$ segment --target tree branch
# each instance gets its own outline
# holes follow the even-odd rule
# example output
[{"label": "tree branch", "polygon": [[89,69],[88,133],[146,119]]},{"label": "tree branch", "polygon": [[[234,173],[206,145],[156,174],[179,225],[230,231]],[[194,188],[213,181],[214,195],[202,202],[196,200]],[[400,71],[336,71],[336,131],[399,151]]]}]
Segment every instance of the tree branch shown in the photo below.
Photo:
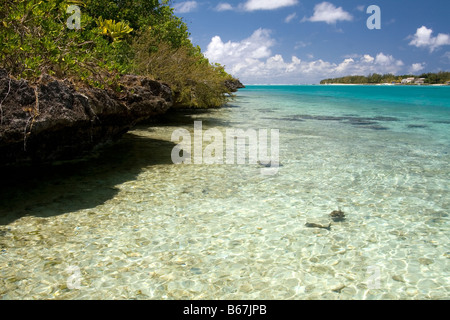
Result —
[{"label": "tree branch", "polygon": [[11,79],[12,81],[11,76],[9,80],[9,85],[8,92],[7,92],[5,97],[4,97],[0,103],[0,125],[4,124],[3,123],[3,110],[2,105],[4,101],[5,101],[9,94],[11,89]]}]

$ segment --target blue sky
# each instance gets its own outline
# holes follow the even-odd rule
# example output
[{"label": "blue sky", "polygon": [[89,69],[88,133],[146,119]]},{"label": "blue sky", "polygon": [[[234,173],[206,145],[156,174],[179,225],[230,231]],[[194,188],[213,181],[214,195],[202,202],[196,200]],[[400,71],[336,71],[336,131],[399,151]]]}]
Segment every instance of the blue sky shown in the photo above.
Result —
[{"label": "blue sky", "polygon": [[[176,13],[188,24],[193,43],[200,46],[211,62],[218,62],[225,66],[227,71],[240,79],[246,84],[309,84],[318,83],[321,79],[353,74],[386,73],[402,74],[444,71],[450,70],[450,0],[330,0],[326,1],[308,0],[234,0],[212,1],[203,0],[191,1],[173,0],[172,4]],[[366,12],[370,5],[377,5],[381,12],[381,29],[368,29],[367,20],[373,15]]]}]

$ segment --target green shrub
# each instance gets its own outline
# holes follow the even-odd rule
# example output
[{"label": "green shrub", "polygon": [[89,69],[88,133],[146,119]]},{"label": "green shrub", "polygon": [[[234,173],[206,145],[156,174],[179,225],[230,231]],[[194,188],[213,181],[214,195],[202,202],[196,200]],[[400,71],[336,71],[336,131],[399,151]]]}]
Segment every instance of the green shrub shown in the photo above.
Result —
[{"label": "green shrub", "polygon": [[115,22],[115,20],[103,20],[101,16],[97,22],[100,29],[101,34],[108,37],[111,41],[115,44],[122,41],[127,35],[134,30],[125,22]]},{"label": "green shrub", "polygon": [[[71,30],[67,28],[66,21],[69,16],[66,12],[68,5],[74,1],[9,0],[1,5],[2,19],[3,26],[0,30],[0,40],[4,45],[0,51],[0,67],[7,69],[10,73],[18,77],[36,80],[41,74],[46,73],[61,78],[69,78],[97,86],[104,86],[111,82],[111,76],[110,72],[114,73],[117,66],[113,58],[121,48],[117,49],[109,45],[108,41],[99,37],[100,29],[84,27],[80,30]],[[85,14],[81,14],[82,26],[89,26],[94,24],[93,18]]]},{"label": "green shrub", "polygon": [[[180,18],[175,16],[172,8],[168,6],[168,1],[146,0],[4,0],[0,4],[0,68],[4,68],[14,76],[35,81],[44,73],[61,78],[69,78],[74,82],[103,88],[108,87],[117,88],[120,75],[132,72],[162,80],[171,85],[175,92],[178,105],[200,107],[216,107],[226,102],[228,91],[224,84],[225,80],[232,78],[218,65],[211,65],[201,52],[200,48],[192,46],[187,26]],[[81,29],[70,30],[66,23],[71,14],[66,13],[68,6],[73,4],[81,7]]]},{"label": "green shrub", "polygon": [[135,40],[132,45],[135,55],[134,64],[134,72],[141,75],[153,77],[154,79],[163,81],[169,84],[175,92],[176,105],[184,107],[196,107],[200,108],[213,107],[217,107],[226,103],[229,96],[229,91],[225,86],[225,80],[232,79],[224,70],[222,66],[218,65],[211,65],[203,55],[198,47],[194,47],[191,43],[175,48],[168,42],[162,42],[155,39],[152,34],[152,30],[148,30]]}]

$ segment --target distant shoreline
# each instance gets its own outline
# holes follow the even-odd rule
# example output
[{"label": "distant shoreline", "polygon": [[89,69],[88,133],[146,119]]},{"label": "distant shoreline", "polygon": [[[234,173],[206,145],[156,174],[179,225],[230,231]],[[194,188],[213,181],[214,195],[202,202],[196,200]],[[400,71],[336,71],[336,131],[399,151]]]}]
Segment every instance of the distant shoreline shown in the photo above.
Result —
[{"label": "distant shoreline", "polygon": [[409,75],[380,74],[374,73],[366,76],[362,75],[351,75],[335,78],[328,78],[320,81],[320,84],[347,84],[382,85],[450,85],[450,71],[441,71],[437,73],[424,73],[420,75],[415,75],[407,74]]},{"label": "distant shoreline", "polygon": [[387,83],[375,84],[363,84],[365,83],[357,84],[346,84],[334,83],[330,83],[328,84],[321,84],[319,85],[326,86],[395,86],[412,87],[410,86],[419,87],[424,86],[428,87],[430,86],[437,87],[435,86],[442,87],[449,87],[450,85],[446,84],[391,84]]},{"label": "distant shoreline", "polygon": [[259,86],[274,86],[272,87],[280,86],[380,86],[411,87],[450,87],[450,85],[442,84],[405,84],[363,84],[365,83],[357,84],[345,84],[335,83],[332,83],[328,84],[246,84],[246,87]]}]

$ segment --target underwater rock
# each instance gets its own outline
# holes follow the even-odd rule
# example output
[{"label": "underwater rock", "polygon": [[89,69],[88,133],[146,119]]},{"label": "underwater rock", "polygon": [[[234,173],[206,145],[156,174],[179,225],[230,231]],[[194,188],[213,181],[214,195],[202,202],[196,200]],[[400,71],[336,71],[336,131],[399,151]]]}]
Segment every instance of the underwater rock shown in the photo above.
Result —
[{"label": "underwater rock", "polygon": [[418,260],[421,265],[429,265],[433,263],[433,260],[426,258],[419,258],[419,260]]},{"label": "underwater rock", "polygon": [[305,115],[296,115],[289,117],[292,119],[299,119],[310,120],[329,121],[340,121],[345,120],[349,117],[345,117],[327,116],[323,116]]},{"label": "underwater rock", "polygon": [[281,163],[277,162],[270,162],[272,161],[266,162],[258,161],[258,165],[259,165],[266,168],[276,168],[283,167],[283,165]]},{"label": "underwater rock", "polygon": [[369,129],[375,130],[379,130],[382,131],[389,130],[389,128],[379,125],[364,125],[359,127]]},{"label": "underwater rock", "polygon": [[329,231],[331,231],[331,223],[327,226],[319,224],[313,223],[306,223],[305,226],[309,228],[314,228],[325,229]]},{"label": "underwater rock", "polygon": [[[289,117],[285,117],[280,119],[276,118],[271,118],[274,120],[291,121],[302,122],[306,121],[300,116],[293,116]],[[269,120],[270,120],[270,118],[266,118]]]},{"label": "underwater rock", "polygon": [[366,126],[375,125],[378,123],[376,122],[371,120],[361,119],[356,119],[358,118],[349,120],[349,123],[353,125],[362,126]]},{"label": "underwater rock", "polygon": [[340,210],[336,210],[330,213],[330,215],[331,219],[335,222],[339,222],[344,221],[346,217],[344,212],[343,212]]},{"label": "underwater rock", "polygon": [[378,121],[392,122],[401,121],[397,118],[393,117],[377,116],[378,117],[369,118],[376,121]]},{"label": "underwater rock", "polygon": [[339,295],[342,291],[342,290],[346,288],[346,285],[342,284],[336,287],[331,290],[332,292],[339,293]]},{"label": "underwater rock", "polygon": [[294,115],[287,117],[283,118],[280,120],[293,121],[318,120],[319,121],[337,121],[352,125],[357,126],[361,128],[365,128],[375,130],[389,130],[389,128],[379,125],[378,121],[390,122],[399,121],[399,118],[378,116],[379,117],[368,117],[346,116],[328,116],[306,115]]},{"label": "underwater rock", "polygon": [[450,124],[450,120],[436,120],[438,121],[433,121],[434,123],[441,124]]}]

